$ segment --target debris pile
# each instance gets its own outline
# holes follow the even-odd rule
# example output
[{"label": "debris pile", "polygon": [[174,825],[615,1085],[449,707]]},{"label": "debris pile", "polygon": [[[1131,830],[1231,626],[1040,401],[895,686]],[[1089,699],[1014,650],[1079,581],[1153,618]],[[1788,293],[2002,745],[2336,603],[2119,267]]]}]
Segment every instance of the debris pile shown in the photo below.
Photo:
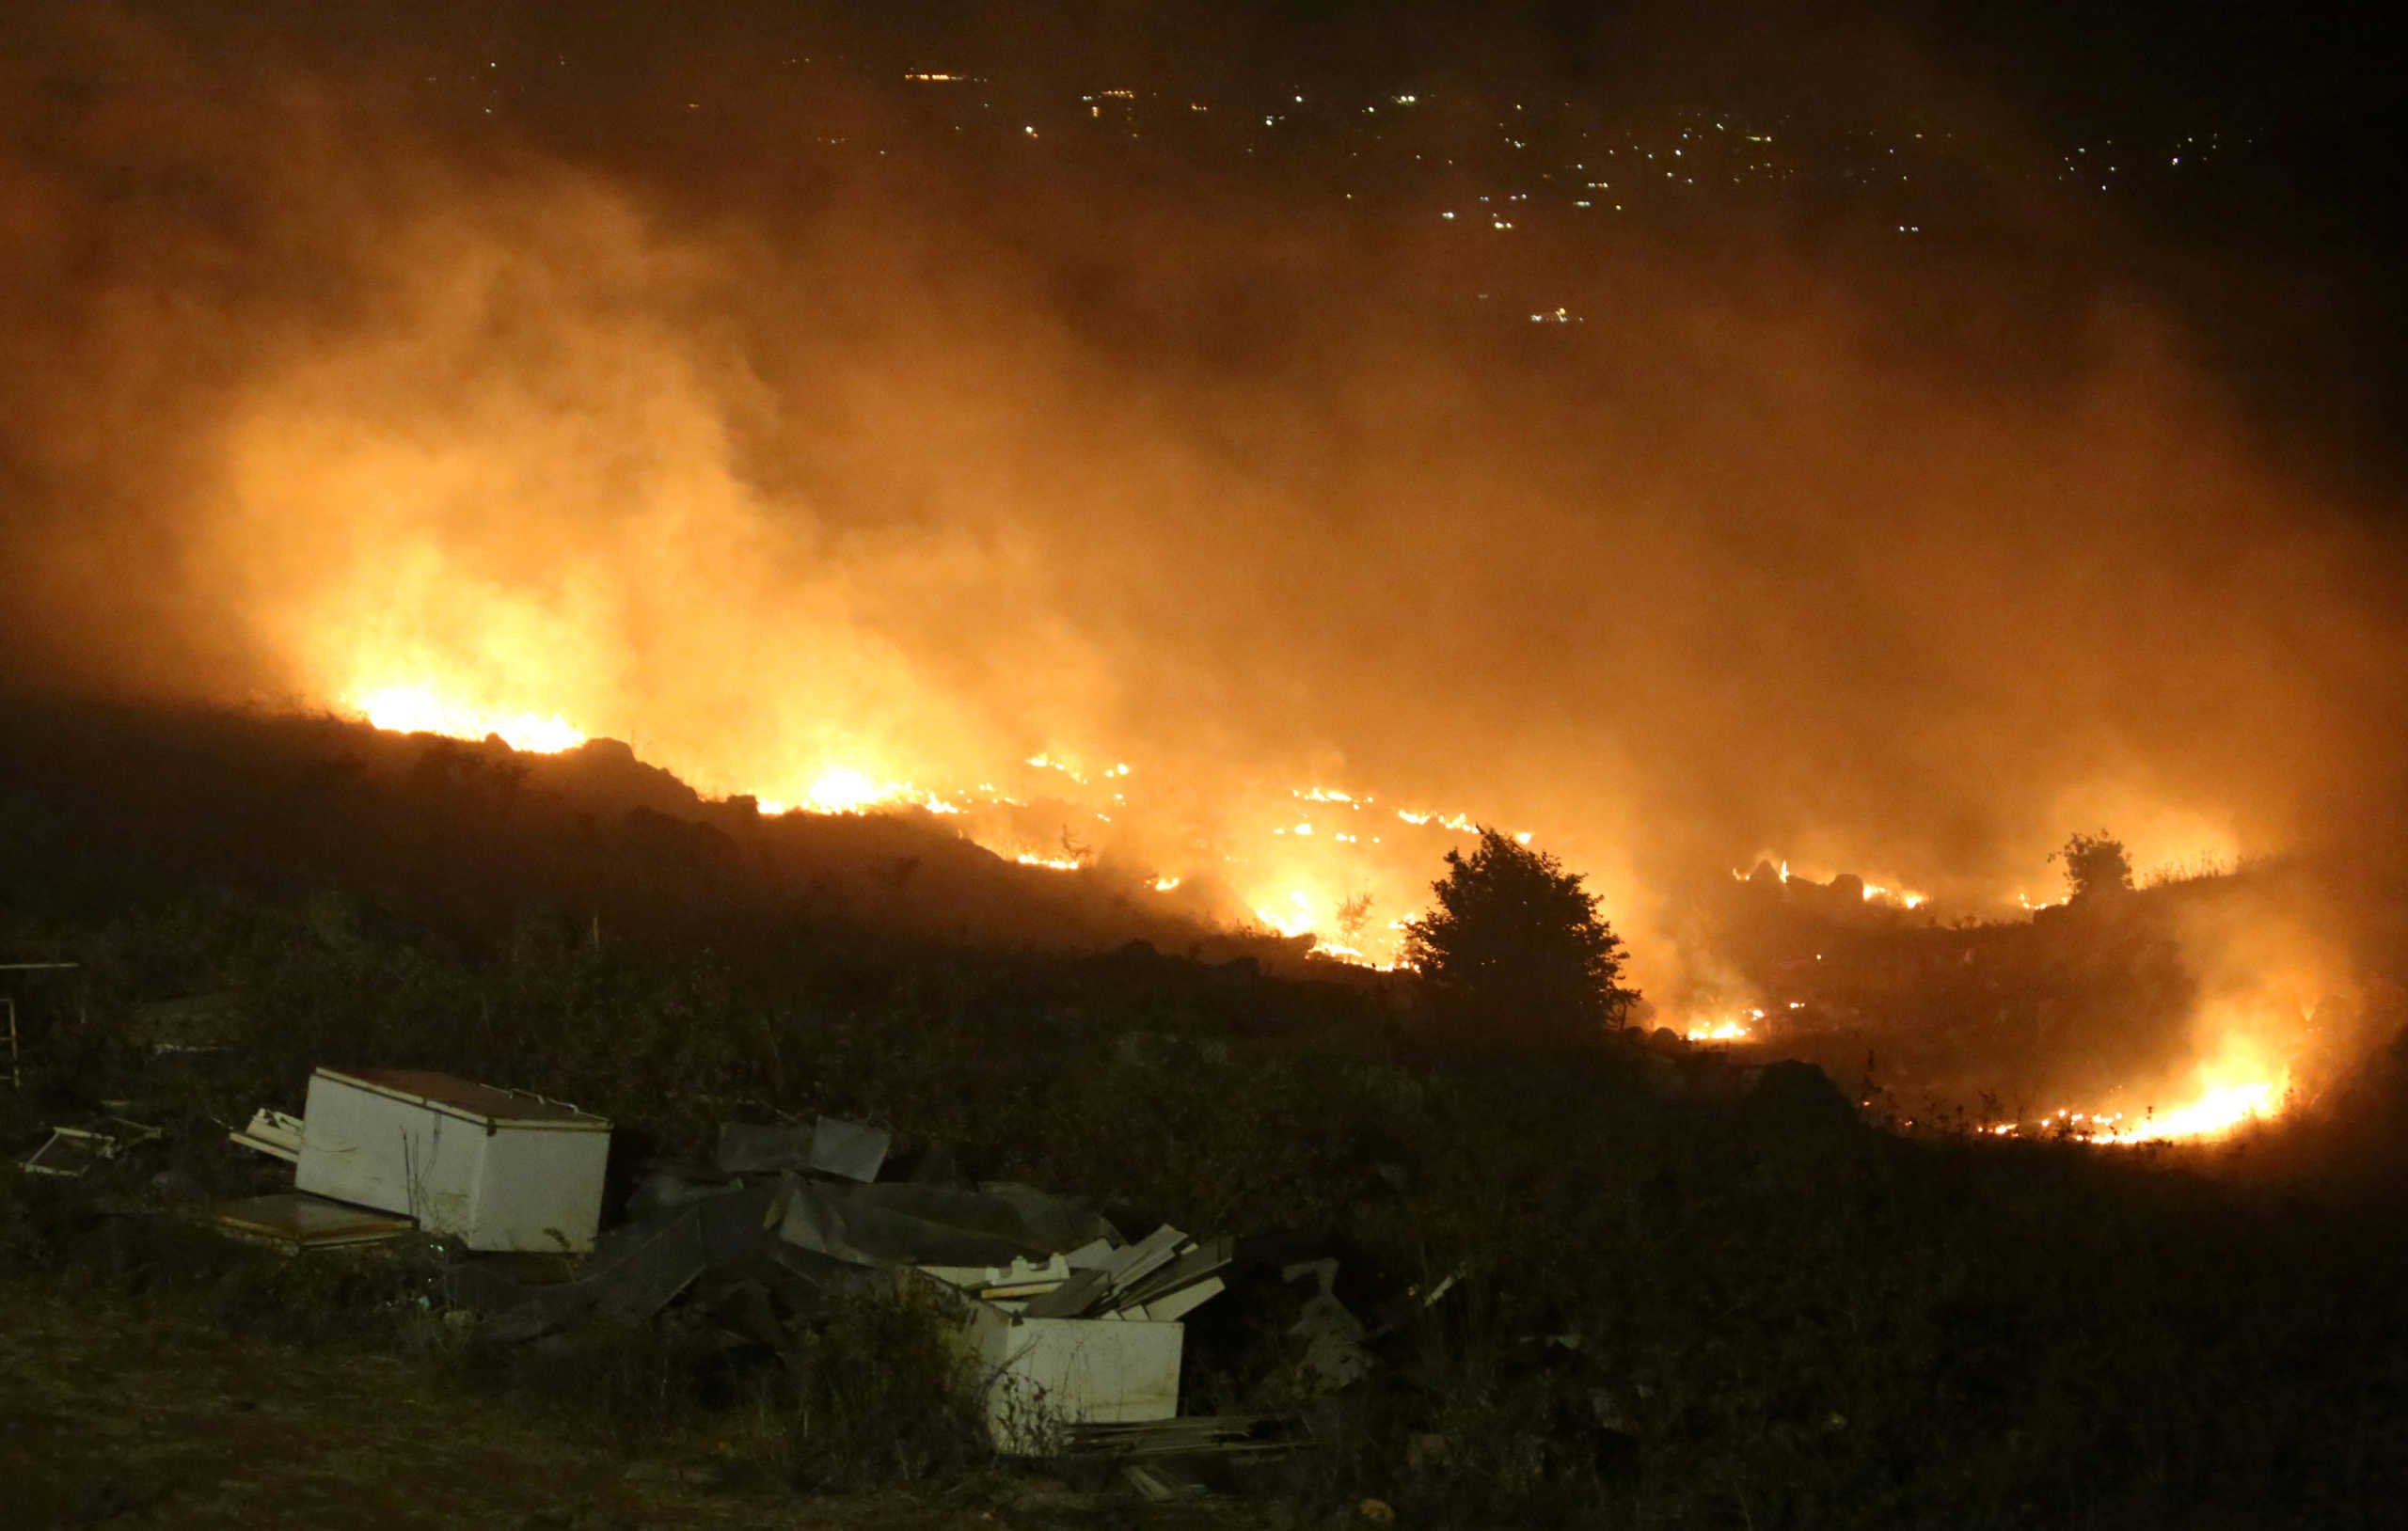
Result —
[{"label": "debris pile", "polygon": [[[1292,1450],[1296,1436],[1270,1415],[1180,1415],[1187,1318],[1251,1268],[1316,1286],[1293,1329],[1307,1397],[1343,1387],[1369,1369],[1364,1326],[1333,1296],[1334,1258],[1289,1264],[1230,1238],[1196,1238],[1168,1223],[1131,1240],[1090,1202],[1014,1181],[973,1179],[943,1144],[898,1155],[893,1134],[875,1125],[823,1116],[807,1124],[722,1124],[708,1161],[646,1165],[608,1227],[603,1207],[612,1124],[561,1101],[425,1071],[318,1067],[298,1117],[265,1106],[225,1134],[229,1143],[293,1166],[291,1189],[214,1204],[206,1215],[228,1237],[293,1253],[388,1243],[415,1233],[428,1270],[422,1302],[482,1344],[525,1345],[596,1321],[626,1327],[672,1317],[760,1342],[789,1366],[803,1365],[808,1332],[843,1291],[902,1292],[930,1303],[993,1449],[1016,1456],[1079,1456],[1114,1460],[1146,1497],[1179,1498],[1196,1490],[1179,1460]],[[112,1116],[64,1129],[23,1163],[35,1174],[74,1176],[162,1131]]]},{"label": "debris pile", "polygon": [[707,1275],[741,1286],[761,1310],[809,1311],[816,1293],[832,1285],[895,1280],[946,1304],[949,1346],[972,1373],[993,1445],[1014,1455],[1052,1454],[1068,1444],[1063,1431],[1079,1426],[1166,1420],[1177,1416],[1184,1315],[1223,1289],[1232,1241],[1198,1241],[1168,1225],[1130,1243],[1089,1204],[1017,1182],[970,1180],[943,1147],[923,1152],[906,1173],[894,1161],[892,1135],[869,1125],[823,1116],[809,1126],[724,1124],[709,1166],[656,1166],[629,1196],[627,1221],[599,1235],[584,1262],[564,1280],[530,1280],[493,1262],[465,1262],[448,1271],[449,1301],[482,1314],[480,1333],[498,1341],[532,1338],[592,1317],[630,1323],[651,1318]]}]

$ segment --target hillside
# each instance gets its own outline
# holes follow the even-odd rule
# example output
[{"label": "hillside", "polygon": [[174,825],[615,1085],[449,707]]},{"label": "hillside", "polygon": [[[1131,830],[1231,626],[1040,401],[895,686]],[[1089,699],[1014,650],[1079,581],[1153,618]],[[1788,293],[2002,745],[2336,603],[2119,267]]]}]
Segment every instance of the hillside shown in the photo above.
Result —
[{"label": "hillside", "polygon": [[[55,1125],[122,1113],[165,1134],[78,1181],[0,1171],[0,1286],[44,1326],[12,1347],[31,1366],[71,1366],[129,1327],[166,1352],[232,1347],[203,1377],[264,1367],[343,1409],[342,1356],[400,1379],[417,1429],[451,1389],[507,1415],[481,1437],[495,1482],[609,1448],[638,1486],[490,1505],[538,1517],[658,1502],[646,1474],[677,1475],[680,1511],[746,1524],[766,1493],[848,1524],[843,1494],[915,1485],[877,1524],[949,1525],[969,1502],[1001,1524],[1122,1523],[1138,1507],[1088,1476],[1071,1509],[983,1459],[917,1363],[910,1315],[839,1292],[747,1311],[742,1287],[695,1287],[647,1323],[515,1343],[443,1311],[439,1246],[397,1258],[291,1258],[225,1243],[192,1215],[283,1170],[224,1139],[258,1105],[292,1108],[319,1063],[434,1068],[569,1098],[614,1122],[610,1218],[649,1169],[692,1173],[723,1124],[851,1116],[888,1128],[900,1153],[1088,1197],[1119,1225],[1231,1235],[1259,1252],[1256,1272],[1190,1318],[1182,1411],[1269,1413],[1312,1444],[1229,1486],[1279,1524],[1381,1514],[1429,1526],[2374,1524],[2403,1494],[2408,1254],[2397,1222],[2408,1053],[2381,1050],[2310,1109],[2214,1145],[2131,1149],[2007,1139],[1848,1105],[1815,1069],[1627,1042],[1529,1050],[1439,1032],[1363,982],[1294,981],[1242,961],[1111,890],[1108,872],[1062,876],[1007,864],[910,818],[763,820],[741,805],[706,803],[609,745],[545,760],[315,720],[20,706],[8,716],[0,905],[11,951],[82,966],[9,977],[24,1027],[24,1087],[0,1093],[0,1137],[17,1158]],[[1972,1004],[1993,972],[2046,973],[2165,933],[2172,909],[2235,897],[2247,879],[1985,931],[1868,923],[1861,952],[1803,1002],[1831,1024],[1893,1030],[1927,1002],[1943,1030],[2005,1025]],[[55,1454],[36,1481],[48,1504],[210,1504],[272,1524],[280,1476],[230,1475],[210,1443],[248,1437],[214,1417],[162,1403],[119,1480],[76,1490],[90,1455]],[[1342,1387],[1310,1382],[1303,1296],[1283,1263],[1327,1255],[1370,1361]],[[909,910],[919,890],[967,890],[950,930]],[[83,1416],[89,1392],[58,1385],[24,1406]]]},{"label": "hillside", "polygon": [[1244,958],[1302,971],[1309,941],[1229,932],[1203,919],[1194,903],[1158,894],[1135,870],[1088,864],[1074,872],[1013,863],[960,837],[937,815],[906,806],[866,814],[762,813],[749,797],[712,801],[615,740],[597,739],[556,755],[375,729],[355,719],[254,712],[106,706],[15,699],[0,708],[0,876],[14,892],[0,901],[24,918],[180,896],[218,886],[277,898],[340,890],[481,945],[538,912],[604,939],[740,950],[780,942],[796,924],[834,923],[890,938],[993,950],[1093,953],[1134,941],[1211,962]]}]

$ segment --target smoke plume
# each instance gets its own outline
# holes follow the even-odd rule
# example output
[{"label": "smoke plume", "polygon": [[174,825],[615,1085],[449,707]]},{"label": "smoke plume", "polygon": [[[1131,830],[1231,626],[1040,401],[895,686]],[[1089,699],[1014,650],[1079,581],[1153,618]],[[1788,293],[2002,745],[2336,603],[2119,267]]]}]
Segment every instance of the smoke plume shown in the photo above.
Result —
[{"label": "smoke plume", "polygon": [[[2316,844],[2386,827],[2403,713],[2398,548],[2365,506],[2276,450],[2193,328],[2131,279],[2128,233],[2001,181],[1988,204],[2017,238],[1938,254],[1785,213],[1734,213],[1602,243],[1513,229],[1472,250],[1433,205],[1372,209],[1142,161],[1047,159],[1049,127],[953,158],[869,147],[903,126],[821,68],[714,52],[569,59],[482,121],[452,53],[196,43],[190,31],[93,10],[45,32],[12,68],[0,170],[0,493],[8,499],[5,666],[21,686],[333,706],[420,684],[492,712],[557,714],[716,789],[800,801],[832,767],[933,788],[984,781],[1037,753],[1094,775],[1125,763],[1128,812],[1082,830],[1169,875],[1212,873],[1245,905],[1308,876],[1317,901],[1378,891],[1377,923],[1413,909],[1434,852],[1292,796],[1314,787],[1528,830],[1594,881],[1651,982],[1681,959],[1655,932],[1678,891],[1763,852],[1980,907],[2054,881],[2044,859],[2070,829],[2112,829],[2142,866]],[[1265,834],[1314,814],[1356,860],[1282,862]]]}]

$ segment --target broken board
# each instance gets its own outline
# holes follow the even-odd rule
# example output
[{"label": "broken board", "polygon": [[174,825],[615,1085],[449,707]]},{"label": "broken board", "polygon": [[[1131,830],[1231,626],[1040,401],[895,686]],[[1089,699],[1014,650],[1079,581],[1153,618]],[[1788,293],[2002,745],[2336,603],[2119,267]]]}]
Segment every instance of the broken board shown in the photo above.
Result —
[{"label": "broken board", "polygon": [[409,1219],[350,1206],[300,1192],[288,1192],[218,1205],[212,1213],[215,1224],[230,1236],[295,1253],[305,1250],[348,1247],[386,1241],[413,1230],[415,1223]]}]

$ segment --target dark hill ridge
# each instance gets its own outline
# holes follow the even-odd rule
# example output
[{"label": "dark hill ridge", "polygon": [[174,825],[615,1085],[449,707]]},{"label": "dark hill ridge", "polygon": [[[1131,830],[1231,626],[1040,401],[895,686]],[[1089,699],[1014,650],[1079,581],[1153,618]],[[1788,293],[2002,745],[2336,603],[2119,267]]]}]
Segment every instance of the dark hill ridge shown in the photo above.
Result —
[{"label": "dark hill ridge", "polygon": [[963,838],[939,817],[912,807],[864,814],[762,814],[752,798],[710,799],[611,739],[549,756],[514,750],[506,743],[398,734],[334,716],[16,699],[0,706],[0,900],[25,912],[93,912],[222,885],[279,898],[335,889],[389,901],[468,941],[492,938],[535,908],[618,939],[727,949],[782,940],[803,923],[973,947],[1046,952],[1103,951],[1139,940],[1170,954],[1328,974],[1339,965],[1307,958],[1307,942],[1234,933],[1213,925],[1196,905],[1158,895],[1136,872],[1104,865],[1069,872],[1019,865]]}]

